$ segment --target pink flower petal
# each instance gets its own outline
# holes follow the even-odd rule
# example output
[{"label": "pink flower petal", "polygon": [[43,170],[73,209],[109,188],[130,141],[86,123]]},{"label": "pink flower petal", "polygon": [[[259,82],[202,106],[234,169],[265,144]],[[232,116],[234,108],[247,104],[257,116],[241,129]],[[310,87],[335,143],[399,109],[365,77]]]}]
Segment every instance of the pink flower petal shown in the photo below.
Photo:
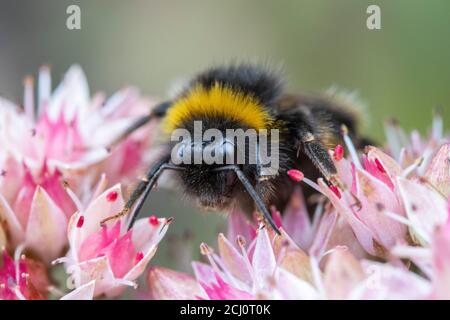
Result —
[{"label": "pink flower petal", "polygon": [[318,291],[309,283],[295,276],[287,271],[283,269],[279,269],[277,273],[276,282],[276,287],[272,290],[269,291],[269,295],[275,293],[274,299],[293,300],[307,300],[318,299],[319,297]]},{"label": "pink flower petal", "polygon": [[376,255],[376,250],[374,247],[374,235],[372,231],[360,220],[359,220],[350,207],[346,204],[344,199],[340,199],[333,193],[322,179],[319,179],[319,185],[323,193],[329,198],[333,205],[336,209],[346,220],[352,228],[358,240],[362,246],[369,254]]},{"label": "pink flower petal", "polygon": [[424,176],[431,184],[445,196],[448,197],[450,196],[450,143],[443,145],[433,159]]},{"label": "pink flower petal", "polygon": [[31,205],[30,214],[27,225],[25,239],[27,246],[31,248],[45,261],[49,262],[56,258],[61,254],[62,250],[67,243],[66,233],[67,221],[65,214],[61,210],[53,201],[43,188],[37,186]]},{"label": "pink flower petal", "polygon": [[91,282],[91,281],[95,281],[94,297],[104,294],[111,296],[120,294],[125,288],[125,286],[118,284],[114,276],[109,264],[107,257],[103,256],[95,259],[88,260],[84,262],[81,262],[73,272],[72,276],[75,280],[75,286],[79,288],[81,286]]},{"label": "pink flower petal", "polygon": [[313,230],[312,226],[307,209],[303,194],[300,188],[296,188],[293,193],[290,200],[288,205],[284,212],[283,217],[283,228],[286,232],[302,249],[307,250],[310,246],[313,239]]},{"label": "pink flower petal", "polygon": [[433,266],[435,277],[433,280],[433,297],[439,299],[450,299],[450,229],[450,225],[447,221],[447,224],[438,228],[435,233],[433,239],[432,247],[433,257]]},{"label": "pink flower petal", "polygon": [[432,234],[436,226],[442,225],[447,220],[447,201],[438,193],[428,187],[417,182],[408,180],[403,178],[398,178],[398,182],[400,193],[401,194],[408,218],[413,226],[414,227],[409,230],[412,231],[412,236],[419,242],[423,244],[429,243],[431,240]]},{"label": "pink flower petal", "polygon": [[215,281],[215,273],[214,269],[210,266],[204,263],[198,262],[192,262],[192,265],[195,276],[198,281],[202,283],[209,283]]},{"label": "pink flower petal", "polygon": [[254,272],[255,281],[256,286],[259,287],[265,283],[269,277],[274,276],[276,265],[276,261],[275,257],[269,237],[266,229],[264,228],[258,230],[257,238],[255,248],[253,255],[252,264]]},{"label": "pink flower petal", "polygon": [[365,277],[363,268],[351,253],[346,248],[340,247],[331,253],[326,265],[324,273],[324,284],[327,296],[330,299],[347,299],[350,293]]},{"label": "pink flower petal", "polygon": [[[98,197],[90,203],[84,213],[85,222],[82,229],[81,237],[80,241],[84,240],[85,237],[100,230],[100,222],[104,219],[119,212],[123,209],[124,203],[120,187],[120,185],[116,185],[111,188],[105,191]],[[118,192],[118,198],[115,202],[108,201],[107,196],[111,192]],[[110,222],[106,224],[110,224],[114,222]]]},{"label": "pink flower petal", "polygon": [[218,239],[218,245],[221,259],[226,268],[236,277],[242,281],[248,280],[251,277],[245,263],[244,259],[237,249],[227,240],[223,234],[219,234]]},{"label": "pink flower petal", "polygon": [[320,260],[326,249],[336,223],[337,218],[337,214],[334,212],[328,213],[327,211],[322,217],[317,231],[313,242],[309,251],[310,255],[317,257]]},{"label": "pink flower petal", "polygon": [[368,160],[378,164],[382,167],[384,172],[389,179],[390,182],[385,182],[389,185],[395,183],[395,177],[402,175],[402,169],[398,163],[391,157],[379,149],[374,147],[368,147],[368,151],[367,156]]},{"label": "pink flower petal", "polygon": [[206,296],[203,290],[196,280],[191,276],[187,274],[160,267],[151,267],[147,275],[147,281],[151,298],[159,300],[193,300],[199,297],[206,297]]},{"label": "pink flower petal", "polygon": [[358,287],[353,290],[349,298],[352,299],[383,300],[391,299],[395,300],[402,299],[412,300],[419,299],[427,299],[430,295],[431,287],[428,281],[414,273],[406,270],[395,267],[391,265],[372,262],[363,266],[367,277]]},{"label": "pink flower petal", "polygon": [[380,244],[387,248],[394,246],[398,240],[404,239],[407,232],[407,227],[403,224],[390,218],[383,213],[383,209],[398,214],[402,216],[406,215],[395,194],[382,182],[363,171],[356,169],[356,174],[359,182],[357,196],[361,203],[361,209],[358,213],[358,217],[367,227],[371,229],[377,240]]},{"label": "pink flower petal", "polygon": [[18,245],[24,240],[25,236],[25,228],[21,225],[16,216],[5,199],[0,192],[0,218],[6,222],[6,226],[11,237],[12,243],[14,245]]},{"label": "pink flower petal", "polygon": [[137,251],[140,251],[145,253],[153,247],[157,245],[165,235],[167,231],[170,224],[170,220],[166,218],[158,218],[158,224],[150,224],[147,218],[142,219],[138,219],[134,225],[132,231],[132,240],[135,247]]},{"label": "pink flower petal", "polygon": [[227,239],[237,239],[238,236],[243,236],[246,241],[250,242],[256,235],[255,227],[252,226],[246,217],[245,213],[243,213],[239,208],[235,208],[229,213],[228,220],[228,228]]},{"label": "pink flower petal", "polygon": [[235,288],[227,283],[216,273],[215,276],[215,282],[209,283],[210,284],[200,283],[203,289],[210,300],[252,300],[254,299],[253,295],[246,291]]},{"label": "pink flower petal", "polygon": [[94,295],[95,286],[95,282],[94,280],[92,281],[87,283],[79,287],[74,290],[63,296],[60,300],[92,300]]}]

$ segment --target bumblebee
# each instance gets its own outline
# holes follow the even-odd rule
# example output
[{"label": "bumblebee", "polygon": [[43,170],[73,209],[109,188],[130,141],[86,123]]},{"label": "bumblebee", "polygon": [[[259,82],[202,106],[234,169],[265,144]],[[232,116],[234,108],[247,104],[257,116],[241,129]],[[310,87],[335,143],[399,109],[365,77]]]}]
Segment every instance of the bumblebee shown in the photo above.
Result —
[{"label": "bumblebee", "polygon": [[[331,184],[337,184],[336,169],[328,151],[341,142],[341,129],[344,124],[350,135],[356,142],[363,142],[357,135],[358,116],[346,102],[330,96],[301,94],[294,95],[285,93],[281,77],[265,68],[254,65],[242,64],[213,68],[195,76],[174,99],[162,103],[153,108],[150,114],[138,120],[125,132],[124,137],[153,119],[161,119],[163,132],[168,135],[176,130],[182,129],[194,135],[195,123],[201,121],[203,130],[214,129],[224,133],[230,129],[254,130],[258,132],[277,129],[279,134],[277,151],[278,165],[276,172],[270,175],[262,175],[261,164],[247,162],[222,165],[215,163],[200,162],[175,164],[174,158],[186,153],[197,154],[208,148],[225,156],[236,153],[238,147],[235,142],[226,139],[185,143],[181,146],[173,141],[167,141],[164,156],[150,168],[134,190],[121,212],[104,220],[115,219],[131,213],[129,228],[133,225],[145,200],[150,193],[161,173],[166,170],[175,170],[187,195],[195,199],[203,207],[223,210],[237,205],[245,212],[252,213],[256,210],[261,214],[277,233],[279,232],[267,208],[273,205],[281,209],[287,204],[295,184],[287,175],[287,170],[297,168],[315,179],[322,176]],[[249,147],[247,141],[245,147]]]}]

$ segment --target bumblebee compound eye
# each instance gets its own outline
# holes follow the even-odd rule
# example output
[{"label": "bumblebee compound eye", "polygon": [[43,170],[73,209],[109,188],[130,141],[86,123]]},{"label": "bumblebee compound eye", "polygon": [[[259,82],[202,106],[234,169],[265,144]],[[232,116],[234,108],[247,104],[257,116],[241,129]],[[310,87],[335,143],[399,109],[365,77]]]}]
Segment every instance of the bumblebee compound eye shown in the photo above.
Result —
[{"label": "bumblebee compound eye", "polygon": [[178,143],[172,148],[171,157],[171,162],[176,165],[186,164],[187,156],[190,156],[189,152],[191,151],[187,150],[188,146],[186,143]]}]

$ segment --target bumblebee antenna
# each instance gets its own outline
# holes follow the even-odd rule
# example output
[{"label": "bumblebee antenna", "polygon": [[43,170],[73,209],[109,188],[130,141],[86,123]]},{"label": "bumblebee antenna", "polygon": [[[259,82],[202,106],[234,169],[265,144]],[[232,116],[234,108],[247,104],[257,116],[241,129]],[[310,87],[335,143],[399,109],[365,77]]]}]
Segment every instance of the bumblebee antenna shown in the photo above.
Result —
[{"label": "bumblebee antenna", "polygon": [[217,168],[213,171],[233,170],[254,201],[257,207],[263,214],[266,220],[270,225],[275,232],[279,235],[282,235],[275,223],[271,215],[260,197],[254,188],[245,175],[239,167],[235,165],[228,165],[223,167]]},{"label": "bumblebee antenna", "polygon": [[131,134],[145,125],[153,119],[163,117],[170,106],[172,102],[164,102],[156,105],[148,115],[145,115],[138,118],[121,134],[111,143],[109,147],[113,147],[122,141],[126,138]]}]

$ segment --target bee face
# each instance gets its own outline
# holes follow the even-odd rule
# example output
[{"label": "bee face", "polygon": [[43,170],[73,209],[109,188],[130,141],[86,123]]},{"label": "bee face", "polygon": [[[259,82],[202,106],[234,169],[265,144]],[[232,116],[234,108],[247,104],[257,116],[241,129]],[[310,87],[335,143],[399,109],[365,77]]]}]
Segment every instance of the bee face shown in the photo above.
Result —
[{"label": "bee face", "polygon": [[237,190],[237,179],[236,174],[232,171],[214,171],[211,165],[193,165],[184,165],[185,170],[181,173],[181,180],[185,190],[188,195],[196,199],[198,205],[206,209],[222,210],[230,206]]},{"label": "bee face", "polygon": [[[208,129],[216,129],[221,135],[210,139],[206,139],[181,141],[172,147],[171,157],[173,162],[178,163],[184,169],[180,175],[181,184],[187,195],[196,200],[197,204],[202,207],[209,210],[221,210],[230,206],[237,191],[237,176],[232,170],[224,171],[215,170],[227,164],[227,159],[235,159],[236,149],[234,141],[230,141],[221,134],[228,127],[230,128],[236,125],[224,119],[198,118],[195,122],[204,124],[204,129],[206,133]],[[191,138],[196,136],[193,121],[183,125],[183,129],[187,130]],[[215,159],[207,159],[208,155],[213,155]]]}]

